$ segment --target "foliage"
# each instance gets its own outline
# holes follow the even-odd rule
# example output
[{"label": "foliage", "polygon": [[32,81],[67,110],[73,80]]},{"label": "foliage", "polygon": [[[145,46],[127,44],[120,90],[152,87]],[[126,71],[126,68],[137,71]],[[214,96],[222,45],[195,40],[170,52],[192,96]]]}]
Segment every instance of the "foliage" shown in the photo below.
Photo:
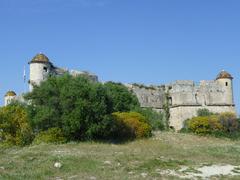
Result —
[{"label": "foliage", "polygon": [[111,114],[113,111],[112,103],[108,95],[106,88],[101,84],[92,82],[82,76],[73,77],[69,75],[67,75],[60,77],[50,77],[46,82],[42,82],[40,86],[36,86],[32,92],[25,97],[31,101],[30,113],[33,127],[38,131],[43,131],[55,127],[60,128],[69,140],[77,140],[92,139],[99,138],[96,136],[101,135],[102,127],[107,127],[107,121],[105,121],[107,115]]},{"label": "foliage", "polygon": [[132,93],[122,84],[120,83],[108,82],[103,85],[107,88],[108,94],[112,102],[114,112],[126,112],[130,111],[134,108],[136,107],[140,107],[140,105],[136,96]]},{"label": "foliage", "polygon": [[124,113],[116,112],[118,113],[113,113],[113,116],[115,120],[117,123],[117,128],[115,131],[115,136],[122,139],[132,139],[139,138],[150,137],[151,135],[151,127],[147,122],[146,118],[142,115],[140,113],[134,112],[122,112]]},{"label": "foliage", "polygon": [[5,107],[0,108],[0,141],[7,145],[13,145],[22,146],[30,144],[32,142],[33,136],[32,130],[30,125],[26,109],[23,105],[18,104],[14,103],[16,104],[12,104]]},{"label": "foliage", "polygon": [[224,127],[224,131],[227,132],[231,132],[229,133],[236,132],[239,128],[239,122],[235,113],[227,112],[223,113],[222,112],[219,116],[219,120],[223,127]]},{"label": "foliage", "polygon": [[93,82],[86,78],[81,76],[74,77],[69,75],[65,75],[60,77],[49,77],[47,81],[42,82],[40,86],[35,86],[32,92],[26,95],[25,99],[30,100],[31,104],[28,109],[29,114],[31,118],[31,124],[36,133],[47,130],[50,128],[60,128],[68,140],[84,140],[107,139],[111,138],[111,134],[116,128],[117,125],[111,114],[116,111],[122,112],[125,111],[129,111],[136,107],[140,107],[136,96],[131,93],[126,87],[121,84],[109,82],[104,84]]},{"label": "foliage", "polygon": [[194,133],[203,135],[212,133],[218,131],[222,131],[223,129],[223,127],[218,120],[218,117],[215,115],[211,115],[213,116],[203,116],[195,117],[190,120],[189,120],[187,125],[189,130]]},{"label": "foliage", "polygon": [[230,112],[226,112],[218,114],[214,114],[204,109],[205,110],[200,111],[198,114],[203,116],[198,116],[191,119],[185,121],[185,125],[183,129],[182,128],[182,132],[192,132],[198,134],[204,135],[209,134],[219,137],[221,136],[233,138],[235,139],[240,137],[239,135],[240,133],[239,125],[239,121],[237,118],[236,114]]},{"label": "foliage", "polygon": [[161,112],[157,112],[153,110],[150,108],[135,108],[133,111],[137,112],[141,114],[146,117],[146,119],[151,126],[153,130],[164,130],[165,128],[164,114]]},{"label": "foliage", "polygon": [[33,143],[35,144],[48,143],[57,143],[57,144],[66,142],[66,138],[65,138],[61,129],[59,128],[51,128],[46,131],[43,131],[39,133],[38,134],[35,138]]},{"label": "foliage", "polygon": [[197,116],[210,116],[215,114],[211,112],[207,109],[205,108],[204,108],[203,109],[199,109],[197,112]]}]

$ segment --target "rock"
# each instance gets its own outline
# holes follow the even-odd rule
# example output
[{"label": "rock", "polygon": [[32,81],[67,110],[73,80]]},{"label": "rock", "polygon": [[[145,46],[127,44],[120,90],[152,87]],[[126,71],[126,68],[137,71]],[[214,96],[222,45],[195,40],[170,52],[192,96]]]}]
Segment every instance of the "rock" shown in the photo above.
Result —
[{"label": "rock", "polygon": [[88,179],[92,180],[97,180],[97,178],[93,176]]},{"label": "rock", "polygon": [[107,165],[111,165],[111,162],[109,161],[105,161],[104,164]]},{"label": "rock", "polygon": [[55,168],[61,168],[62,166],[63,165],[59,162],[56,162],[54,165]]},{"label": "rock", "polygon": [[149,175],[146,173],[141,173],[141,175],[144,179],[145,178]]}]

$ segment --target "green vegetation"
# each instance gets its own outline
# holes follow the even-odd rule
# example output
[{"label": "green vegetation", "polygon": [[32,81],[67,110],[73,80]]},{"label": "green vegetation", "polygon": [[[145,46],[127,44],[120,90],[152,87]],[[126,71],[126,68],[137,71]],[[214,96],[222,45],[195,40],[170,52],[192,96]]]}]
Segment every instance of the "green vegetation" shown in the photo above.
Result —
[{"label": "green vegetation", "polygon": [[22,146],[30,144],[33,138],[33,135],[31,127],[29,124],[29,120],[28,117],[27,112],[24,106],[16,104],[13,104],[6,107],[4,107],[0,108],[0,137],[1,143],[7,146],[16,145]]},{"label": "green vegetation", "polygon": [[236,114],[229,112],[222,113],[218,114],[215,114],[206,109],[201,109],[197,112],[198,116],[191,119],[189,119],[185,121],[185,126],[182,131],[185,132],[190,132],[201,135],[211,135],[219,137],[227,137],[231,138],[238,139],[240,138],[240,131],[239,118],[238,120]]},{"label": "green vegetation", "polygon": [[114,135],[115,138],[126,139],[124,138],[131,139],[137,139],[151,136],[151,127],[147,122],[146,118],[142,115],[138,113],[134,112],[125,112],[121,113],[117,112],[118,113],[113,113],[113,116],[115,120],[117,123],[117,128],[114,133],[115,137]]},{"label": "green vegetation", "polygon": [[[232,141],[228,139],[222,139],[211,137],[196,136],[191,134],[186,134],[166,132],[161,132],[150,138],[122,144],[113,144],[89,142],[71,143],[59,145],[49,144],[34,145],[22,148],[18,147],[6,148],[0,148],[0,179],[8,180],[17,179],[21,180],[44,179],[71,179],[76,180],[81,179],[85,180],[94,179],[120,179],[180,179],[179,175],[170,174],[171,171],[179,171],[183,166],[187,169],[182,173],[191,172],[196,172],[196,167],[208,166],[212,165],[221,164],[239,165],[240,159],[239,153],[240,151],[240,145],[239,141]],[[240,175],[236,176],[218,176],[211,179],[239,179]],[[61,163],[62,168],[55,168],[54,165],[57,162]],[[197,178],[182,178],[185,179],[199,179]]]},{"label": "green vegetation", "polygon": [[156,90],[158,89],[154,86],[153,85],[147,86],[143,84],[133,83],[132,85],[137,87],[141,89],[152,90]]},{"label": "green vegetation", "polygon": [[187,126],[190,131],[195,133],[198,134],[204,135],[218,132],[223,130],[223,127],[219,121],[217,116],[215,115],[211,115],[213,116],[203,116],[195,117],[190,120],[187,122]]},{"label": "green vegetation", "polygon": [[202,116],[202,117],[206,116],[210,116],[215,114],[211,112],[207,109],[205,108],[202,109],[199,109],[197,112],[197,116]]},{"label": "green vegetation", "polygon": [[155,112],[150,109],[141,109],[137,97],[123,85],[119,83],[109,82],[103,84],[94,82],[83,76],[74,77],[69,75],[65,75],[60,77],[49,77],[47,81],[42,82],[39,86],[35,86],[33,91],[24,97],[30,103],[23,105],[16,102],[6,107],[0,108],[0,133],[1,143],[12,145],[23,145],[46,143],[60,143],[72,141],[85,141],[100,140],[116,142],[124,140],[125,141],[148,137],[150,137],[152,129],[156,130],[160,129],[164,129],[163,114]]},{"label": "green vegetation", "polygon": [[90,81],[86,78],[80,76],[76,77],[66,75],[62,77],[51,77],[40,85],[34,88],[33,92],[32,92],[25,97],[32,103],[29,107],[29,112],[32,126],[35,131],[45,131],[51,128],[59,128],[68,140],[87,140],[106,139],[110,139],[115,126],[116,126],[115,122],[111,114],[117,111],[122,112],[130,111],[133,107],[139,107],[139,104],[135,95],[128,91],[126,87],[121,84],[109,82],[103,85],[103,84]]},{"label": "green vegetation", "polygon": [[55,143],[59,144],[64,143],[66,142],[66,138],[65,138],[61,129],[59,128],[50,128],[46,131],[43,131],[37,134],[34,140],[33,144],[50,143]]},{"label": "green vegetation", "polygon": [[140,105],[136,96],[135,96],[131,93],[129,91],[125,86],[120,83],[108,82],[104,84],[104,86],[107,90],[109,96],[112,103],[113,112],[128,112],[135,108],[136,107],[140,107]]},{"label": "green vegetation", "polygon": [[132,110],[141,114],[146,117],[146,119],[151,126],[153,130],[165,130],[166,128],[165,123],[166,125],[165,120],[165,118],[164,113],[160,112],[157,112],[153,110],[150,108],[137,108],[139,107],[135,108]]}]

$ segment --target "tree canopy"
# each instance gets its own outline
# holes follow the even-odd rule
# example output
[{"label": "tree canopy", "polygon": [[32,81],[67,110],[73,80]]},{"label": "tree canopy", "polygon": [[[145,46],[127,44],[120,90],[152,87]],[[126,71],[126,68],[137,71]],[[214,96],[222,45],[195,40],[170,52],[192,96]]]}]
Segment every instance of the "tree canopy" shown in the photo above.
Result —
[{"label": "tree canopy", "polygon": [[111,117],[112,113],[117,111],[121,112],[125,111],[129,111],[132,107],[139,106],[136,96],[131,93],[126,87],[120,84],[112,83],[113,82],[104,84],[93,82],[84,77],[79,76],[75,77],[69,75],[65,75],[61,77],[51,77],[46,81],[42,82],[40,86],[36,86],[32,92],[26,95],[26,99],[30,101],[29,112],[32,125],[36,131],[46,130],[50,128],[57,127],[62,129],[66,136],[73,140],[78,139],[91,139],[104,138],[109,136],[110,130],[113,126],[114,121]]}]

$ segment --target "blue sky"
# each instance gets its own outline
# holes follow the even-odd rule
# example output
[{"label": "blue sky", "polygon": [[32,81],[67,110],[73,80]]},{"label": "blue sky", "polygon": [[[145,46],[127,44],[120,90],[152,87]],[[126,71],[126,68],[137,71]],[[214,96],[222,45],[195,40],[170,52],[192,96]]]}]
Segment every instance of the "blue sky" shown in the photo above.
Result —
[{"label": "blue sky", "polygon": [[11,89],[19,93],[24,90],[23,77],[23,69],[24,65],[28,68],[27,62],[38,52],[43,52],[57,65],[61,67],[67,67],[71,69],[88,70],[97,74],[103,82],[110,80],[124,82],[134,82],[150,84],[158,84],[167,83],[178,79],[199,81],[203,79],[209,80],[214,79],[221,69],[227,70],[235,77],[234,84],[235,101],[239,111],[240,89],[239,83],[240,75],[240,0],[234,0],[20,0],[0,0],[0,78],[0,97],[3,97],[5,92]]}]

